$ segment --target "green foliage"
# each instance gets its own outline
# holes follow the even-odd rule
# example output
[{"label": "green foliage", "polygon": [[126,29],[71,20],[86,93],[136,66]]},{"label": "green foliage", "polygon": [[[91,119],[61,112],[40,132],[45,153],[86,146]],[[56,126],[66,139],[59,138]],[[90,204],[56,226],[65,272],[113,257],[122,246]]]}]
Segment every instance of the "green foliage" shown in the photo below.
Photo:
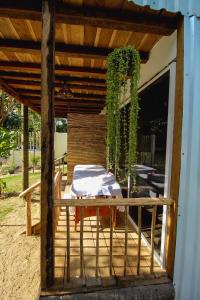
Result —
[{"label": "green foliage", "polygon": [[[4,193],[4,197],[5,196],[17,195],[22,192],[22,176],[20,173],[19,175],[9,176],[4,177],[3,180],[4,181],[6,185],[6,189]],[[37,172],[33,174],[31,173],[29,173],[29,186],[30,186],[40,180],[41,174],[40,172]]]},{"label": "green foliage", "polygon": [[1,158],[5,158],[9,157],[10,153],[10,151],[16,147],[16,133],[13,131],[8,131],[7,129],[0,127],[0,156]]},{"label": "green foliage", "polygon": [[2,193],[2,191],[5,191],[7,187],[6,182],[0,178],[0,196]]},{"label": "green foliage", "polygon": [[35,112],[30,110],[29,113],[29,132],[39,132],[41,127],[41,120],[39,114],[38,114]]},{"label": "green foliage", "polygon": [[14,208],[8,205],[3,205],[2,207],[1,205],[0,214],[0,222],[3,221],[4,218],[10,213],[14,210]]},{"label": "green foliage", "polygon": [[55,125],[56,127],[56,132],[63,132],[63,133],[67,132],[67,120],[62,118],[58,118],[60,119],[56,119]]},{"label": "green foliage", "polygon": [[10,113],[9,113],[4,122],[3,127],[9,130],[20,130],[21,128],[21,116],[14,111]]},{"label": "green foliage", "polygon": [[32,154],[30,157],[30,160],[33,166],[37,166],[40,161],[40,157],[41,156],[37,155]]},{"label": "green foliage", "polygon": [[[138,51],[131,46],[126,46],[128,47],[115,49],[108,57],[107,86],[107,95],[106,99],[107,115],[107,129],[108,169],[115,169],[116,173],[119,169],[119,164],[122,148],[120,135],[122,131],[124,135],[124,148],[129,174],[130,174],[133,167],[137,160],[137,129],[139,105],[138,104],[138,95],[137,93],[140,70],[140,57]],[[127,129],[126,114],[121,119],[120,112],[120,105],[128,91],[129,88],[130,100],[129,123],[129,130]],[[127,85],[127,80],[130,79],[130,86]],[[127,131],[129,131],[129,137],[127,137]]]},{"label": "green foliage", "polygon": [[15,164],[11,164],[8,168],[8,173],[10,174],[14,174],[16,168]]}]

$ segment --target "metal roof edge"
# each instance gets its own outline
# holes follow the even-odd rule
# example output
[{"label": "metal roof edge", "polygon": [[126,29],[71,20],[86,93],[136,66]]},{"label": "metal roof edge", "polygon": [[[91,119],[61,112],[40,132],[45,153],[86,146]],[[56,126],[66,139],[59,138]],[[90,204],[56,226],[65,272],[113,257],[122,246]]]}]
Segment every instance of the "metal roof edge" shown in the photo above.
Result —
[{"label": "metal roof edge", "polygon": [[175,12],[179,12],[183,15],[188,16],[193,16],[200,17],[200,1],[198,0],[127,0],[141,6],[148,6],[153,9],[156,10],[166,9],[167,11],[175,13]]}]

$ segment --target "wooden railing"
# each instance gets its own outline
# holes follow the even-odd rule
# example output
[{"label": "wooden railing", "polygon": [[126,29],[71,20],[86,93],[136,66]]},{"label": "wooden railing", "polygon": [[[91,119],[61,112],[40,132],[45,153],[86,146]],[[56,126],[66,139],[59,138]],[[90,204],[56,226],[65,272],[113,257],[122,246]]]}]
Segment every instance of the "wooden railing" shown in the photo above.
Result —
[{"label": "wooden railing", "polygon": [[65,276],[67,281],[69,282],[71,278],[70,273],[70,235],[74,233],[70,233],[70,214],[69,207],[75,207],[80,209],[80,272],[80,278],[83,278],[84,271],[83,269],[84,255],[83,242],[84,232],[83,228],[84,224],[84,220],[83,216],[84,212],[84,208],[92,207],[96,206],[96,258],[95,277],[98,278],[99,260],[100,252],[101,250],[99,246],[99,211],[101,207],[106,206],[110,208],[110,224],[109,233],[110,231],[109,241],[110,245],[109,249],[109,268],[110,276],[113,276],[112,272],[113,244],[113,236],[114,230],[113,226],[114,208],[117,206],[124,206],[124,263],[123,272],[125,277],[127,273],[127,254],[129,233],[128,224],[129,220],[128,215],[129,207],[134,206],[138,207],[138,228],[137,232],[138,236],[137,249],[137,275],[141,274],[140,273],[141,239],[142,210],[146,206],[152,206],[151,236],[150,259],[150,274],[154,273],[154,239],[155,235],[156,213],[157,206],[162,206],[166,205],[169,206],[173,204],[173,200],[166,198],[114,198],[109,199],[101,198],[91,199],[59,199],[55,200],[54,204],[55,208],[59,207],[63,209],[65,206],[66,212],[66,246],[67,250],[66,261],[66,269]]},{"label": "wooden railing", "polygon": [[[19,197],[24,199],[26,203],[26,234],[27,236],[31,236],[33,234],[38,233],[39,230],[40,232],[40,222],[36,223],[37,224],[32,225],[32,196],[36,189],[40,188],[41,184],[40,180],[38,182],[34,184],[20,194]],[[54,188],[55,198],[60,198],[61,196],[61,184],[62,174],[59,170],[55,175],[54,180]],[[54,208],[54,228],[56,228],[58,219],[59,217],[60,208],[58,208],[60,207]],[[38,203],[41,204],[41,202]]]},{"label": "wooden railing", "polygon": [[67,154],[64,154],[64,155],[54,160],[55,166],[58,166],[60,172],[61,170],[61,165],[62,167],[62,172],[64,175],[65,171],[64,167],[65,165],[65,159],[67,156]]},{"label": "wooden railing", "polygon": [[[54,194],[55,199],[60,198],[61,196],[61,185],[62,175],[61,171],[58,171],[55,176],[54,179]],[[60,215],[60,207],[58,206],[56,207],[54,207],[54,231],[56,231],[57,226],[59,217]]]},{"label": "wooden railing", "polygon": [[34,184],[24,191],[19,195],[20,198],[24,198],[24,199],[26,203],[26,235],[28,236],[32,235],[33,231],[32,222],[32,208],[31,210],[32,204],[32,195],[35,190],[40,187],[41,183],[39,180],[38,182]]}]

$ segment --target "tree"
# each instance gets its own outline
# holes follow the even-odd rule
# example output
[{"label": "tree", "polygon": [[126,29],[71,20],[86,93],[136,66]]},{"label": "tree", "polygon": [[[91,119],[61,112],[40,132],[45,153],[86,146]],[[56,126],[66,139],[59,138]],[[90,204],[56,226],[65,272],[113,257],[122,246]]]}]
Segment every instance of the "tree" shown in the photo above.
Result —
[{"label": "tree", "polygon": [[4,125],[4,123],[9,115],[10,114],[13,112],[13,109],[16,105],[14,99],[6,94],[4,91],[0,91],[0,127],[3,127]]},{"label": "tree", "polygon": [[16,133],[13,131],[8,131],[7,129],[0,127],[0,158],[8,158],[10,154],[10,151],[16,147]]},{"label": "tree", "polygon": [[58,117],[55,121],[56,132],[63,132],[63,133],[67,132],[67,120],[63,118],[59,118],[58,120]]},{"label": "tree", "polygon": [[33,156],[31,160],[33,164],[33,174],[35,170],[35,167],[39,161],[38,158],[35,153],[36,147],[36,136],[37,132],[40,132],[41,128],[41,121],[40,117],[36,112],[32,111],[30,111],[29,114],[29,132],[32,132],[33,134],[33,145],[34,143],[33,150]]},{"label": "tree", "polygon": [[[5,158],[9,157],[10,153],[10,151],[16,147],[16,135],[14,131],[8,131],[7,129],[0,127],[0,158]],[[0,196],[3,189],[4,190],[6,187],[6,185],[4,181],[0,178]]]}]

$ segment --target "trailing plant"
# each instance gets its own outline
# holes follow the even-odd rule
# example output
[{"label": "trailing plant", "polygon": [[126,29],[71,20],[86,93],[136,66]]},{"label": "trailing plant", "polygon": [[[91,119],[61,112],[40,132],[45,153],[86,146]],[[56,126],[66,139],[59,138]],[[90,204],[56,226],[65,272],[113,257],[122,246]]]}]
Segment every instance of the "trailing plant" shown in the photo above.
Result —
[{"label": "trailing plant", "polygon": [[[125,155],[125,160],[128,166],[128,174],[132,174],[133,167],[137,160],[137,129],[139,105],[138,104],[138,93],[137,93],[140,68],[140,57],[138,51],[131,46],[127,46],[127,47],[115,49],[108,57],[107,80],[107,95],[106,99],[107,117],[107,167],[110,169],[115,170],[115,175],[119,169],[119,163],[122,149],[121,138],[121,132],[124,136],[123,143]],[[127,128],[127,115],[124,108],[123,116],[121,116],[121,105],[126,96],[130,94],[130,109],[128,114],[129,120],[128,124],[129,128]],[[129,78],[131,84],[127,84]],[[127,131],[129,136],[127,138]]]}]

